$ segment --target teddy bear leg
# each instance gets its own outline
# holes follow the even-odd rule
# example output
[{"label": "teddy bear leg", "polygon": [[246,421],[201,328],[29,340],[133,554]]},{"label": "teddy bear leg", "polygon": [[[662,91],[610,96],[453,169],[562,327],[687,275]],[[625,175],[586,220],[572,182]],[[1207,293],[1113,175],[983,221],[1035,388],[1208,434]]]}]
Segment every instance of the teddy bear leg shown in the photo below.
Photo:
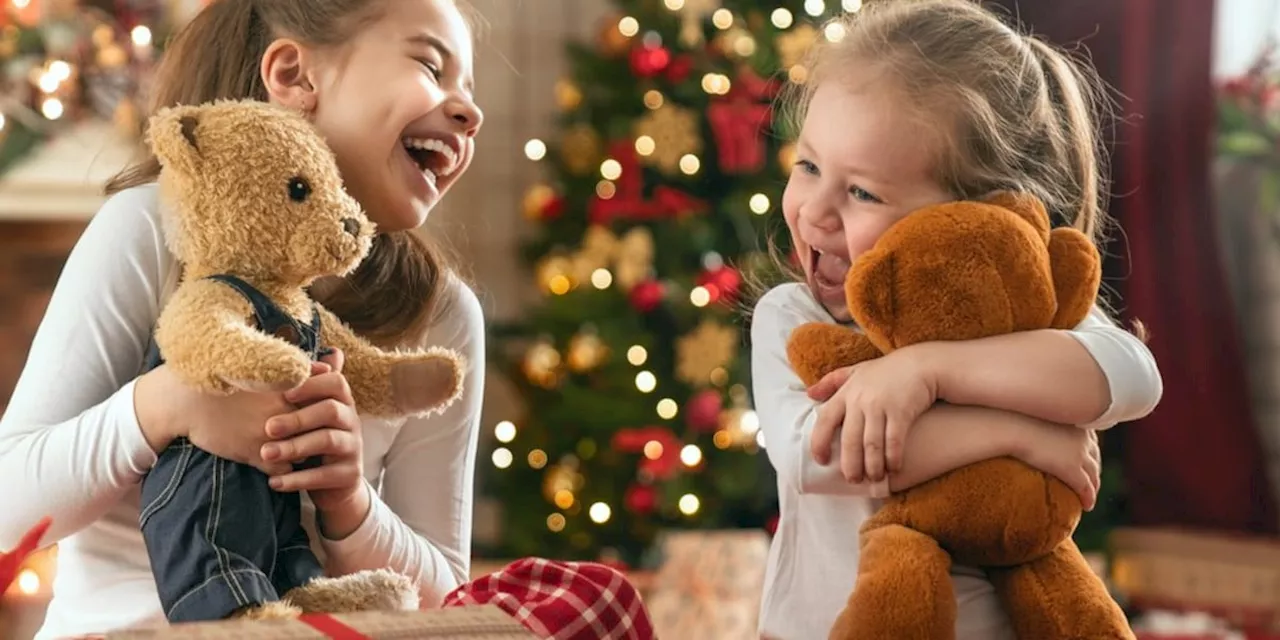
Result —
[{"label": "teddy bear leg", "polygon": [[417,588],[408,577],[386,570],[370,570],[339,577],[320,577],[287,592],[284,601],[309,613],[314,612],[337,613],[374,610],[382,611],[413,610],[419,607],[419,594]]},{"label": "teddy bear leg", "polygon": [[861,640],[871,638],[892,638],[896,640],[946,640],[955,638],[956,604],[950,573],[951,559],[935,540],[897,523],[863,532],[860,565],[854,591],[831,629],[830,640]]},{"label": "teddy bear leg", "polygon": [[988,569],[988,575],[1001,597],[1019,639],[1024,640],[1046,638],[1062,640],[1133,640],[1135,636],[1123,612],[1107,591],[1105,585],[1088,564],[1072,540],[1068,539],[1049,554],[1031,562],[1011,568]]}]

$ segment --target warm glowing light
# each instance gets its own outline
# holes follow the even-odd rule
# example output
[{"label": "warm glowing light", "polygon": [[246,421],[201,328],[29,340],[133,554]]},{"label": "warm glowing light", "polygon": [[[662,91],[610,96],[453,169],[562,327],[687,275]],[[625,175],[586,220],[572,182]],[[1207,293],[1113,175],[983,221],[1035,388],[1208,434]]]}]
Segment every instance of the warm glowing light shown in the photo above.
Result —
[{"label": "warm glowing light", "polygon": [[648,371],[641,371],[636,375],[635,383],[638,390],[644,393],[652,392],[656,387],[656,376],[652,373]]},{"label": "warm glowing light", "polygon": [[527,456],[529,466],[534,469],[541,469],[546,465],[548,458],[545,452],[539,449],[533,449]]},{"label": "warm glowing light", "polygon": [[662,443],[656,440],[650,440],[643,446],[643,453],[645,457],[651,460],[659,460],[663,454],[664,450]]},{"label": "warm glowing light", "polygon": [[668,398],[664,398],[657,403],[657,412],[660,418],[667,420],[673,419],[678,414],[678,405],[675,400]]},{"label": "warm glowing light", "polygon": [[681,10],[684,6],[684,0],[664,0],[664,4],[669,10],[676,11]]},{"label": "warm glowing light", "polygon": [[611,181],[601,179],[596,186],[596,193],[598,197],[605,200],[613,198],[616,194],[616,184]]},{"label": "warm glowing light", "polygon": [[554,502],[556,506],[562,509],[568,509],[573,506],[575,499],[573,494],[571,491],[564,489],[560,489],[554,495]]},{"label": "warm glowing light", "polygon": [[603,290],[609,287],[613,280],[613,277],[609,270],[604,268],[598,268],[591,273],[591,283],[598,289]]},{"label": "warm glowing light", "polygon": [[690,494],[685,494],[678,500],[678,508],[684,515],[691,516],[697,513],[700,507],[700,502],[697,496]]},{"label": "warm glowing light", "polygon": [[733,26],[734,22],[734,15],[729,9],[721,8],[712,13],[712,21],[714,26],[721,30],[726,30]]},{"label": "warm glowing light", "polygon": [[566,524],[566,519],[562,514],[554,513],[547,517],[547,526],[550,531],[555,532],[559,532],[563,530]]},{"label": "warm glowing light", "polygon": [[700,161],[698,157],[692,154],[686,154],[679,160],[679,167],[681,171],[687,175],[694,175],[700,170]]},{"label": "warm glowing light", "polygon": [[492,455],[493,464],[500,469],[506,469],[512,464],[514,457],[511,451],[504,447],[500,447],[495,449]]},{"label": "warm glowing light", "polygon": [[559,274],[552,277],[549,282],[549,288],[552,293],[558,295],[562,295],[568,292],[571,287],[571,282],[567,276]]},{"label": "warm glowing light", "polygon": [[752,195],[749,201],[749,207],[752,212],[758,215],[762,215],[768,212],[771,203],[770,202],[769,197],[762,193],[757,193]]},{"label": "warm glowing light", "polygon": [[643,156],[649,156],[656,150],[656,144],[653,138],[646,135],[642,135],[637,138],[635,142],[635,148],[637,153]]},{"label": "warm glowing light", "polygon": [[859,11],[863,5],[863,0],[842,0],[842,9],[847,12],[852,13]]},{"label": "warm glowing light", "polygon": [[693,305],[697,307],[703,307],[710,303],[711,297],[710,291],[705,286],[695,286],[690,293],[690,300]]},{"label": "warm glowing light", "polygon": [[622,171],[622,167],[619,161],[611,158],[601,163],[600,172],[603,177],[608,180],[617,180],[621,175]]},{"label": "warm glowing light", "polygon": [[48,120],[57,120],[64,114],[64,107],[62,102],[55,98],[50,98],[43,101],[41,109],[42,113]]},{"label": "warm glowing light", "polygon": [[639,23],[634,17],[626,16],[619,20],[618,27],[620,33],[627,37],[633,37],[639,32]]},{"label": "warm glowing light", "polygon": [[771,15],[771,21],[774,26],[779,29],[787,29],[794,23],[794,15],[788,10],[784,8],[778,8],[773,11]]},{"label": "warm glowing light", "polygon": [[805,0],[804,7],[805,10],[809,15],[817,17],[823,14],[825,10],[825,4],[823,0]]},{"label": "warm glowing light", "polygon": [[627,352],[627,361],[634,366],[641,366],[647,359],[647,351],[643,346],[637,345],[632,345]]},{"label": "warm glowing light", "polygon": [[728,449],[732,444],[732,436],[726,430],[718,430],[713,436],[713,444],[719,449]]},{"label": "warm glowing light", "polygon": [[702,461],[703,457],[701,449],[695,445],[689,444],[682,448],[680,455],[681,462],[689,467],[695,467]]},{"label": "warm glowing light", "polygon": [[609,506],[602,502],[596,502],[591,505],[588,511],[588,514],[592,521],[598,524],[602,524],[608,521],[611,516],[611,510]]},{"label": "warm glowing light", "polygon": [[759,418],[756,412],[752,410],[748,410],[743,413],[740,419],[739,427],[745,434],[754,434],[760,430]]},{"label": "warm glowing light", "polygon": [[512,422],[504,420],[498,423],[494,428],[495,438],[499,441],[505,443],[509,443],[515,438],[517,431],[516,427]]},{"label": "warm glowing light", "polygon": [[546,155],[547,149],[544,142],[535,138],[528,141],[524,148],[525,154],[530,160],[537,161],[541,160]]},{"label": "warm glowing light", "polygon": [[841,24],[837,23],[830,23],[823,29],[824,37],[831,42],[839,42],[845,37],[846,33],[845,27]]},{"label": "warm glowing light", "polygon": [[131,40],[136,46],[143,47],[149,46],[152,42],[153,38],[152,32],[146,25],[138,25],[131,32]]}]

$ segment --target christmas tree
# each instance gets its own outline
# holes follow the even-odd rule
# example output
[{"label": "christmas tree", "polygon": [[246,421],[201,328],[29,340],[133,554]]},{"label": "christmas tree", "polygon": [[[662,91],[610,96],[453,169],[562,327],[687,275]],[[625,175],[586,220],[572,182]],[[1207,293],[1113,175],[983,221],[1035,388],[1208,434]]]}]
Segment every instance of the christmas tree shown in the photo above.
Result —
[{"label": "christmas tree", "polygon": [[497,424],[487,485],[504,510],[501,546],[483,552],[508,557],[531,555],[593,559],[613,556],[628,564],[639,561],[661,531],[676,528],[772,527],[775,481],[751,402],[743,274],[770,264],[763,249],[782,224],[777,212],[793,153],[775,111],[776,93],[786,80],[803,81],[802,56],[821,34],[816,25],[839,11],[857,10],[858,2],[730,0],[619,0],[594,42],[569,44],[572,73],[554,87],[561,114],[557,139],[527,143],[526,156],[543,164],[542,179],[528,189],[523,208],[537,228],[524,253],[544,297],[518,324],[494,327],[493,361],[519,386],[524,402],[522,419]]},{"label": "christmas tree", "polygon": [[159,54],[159,47],[174,23],[186,18],[205,0],[0,0],[0,174],[43,142],[72,123],[93,117],[115,122],[124,136],[136,136],[141,129],[147,80]]}]

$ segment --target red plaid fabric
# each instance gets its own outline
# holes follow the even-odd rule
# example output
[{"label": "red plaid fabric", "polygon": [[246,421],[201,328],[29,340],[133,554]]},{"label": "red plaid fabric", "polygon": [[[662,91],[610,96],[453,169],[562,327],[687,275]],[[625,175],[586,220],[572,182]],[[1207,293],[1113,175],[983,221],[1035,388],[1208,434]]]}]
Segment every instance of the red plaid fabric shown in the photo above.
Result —
[{"label": "red plaid fabric", "polygon": [[491,604],[498,606],[523,624],[533,633],[547,640],[650,640],[655,637],[650,619],[636,588],[618,571],[599,563],[554,561],[540,558],[526,558],[512,563],[496,572],[463,585],[446,596],[444,606]]}]

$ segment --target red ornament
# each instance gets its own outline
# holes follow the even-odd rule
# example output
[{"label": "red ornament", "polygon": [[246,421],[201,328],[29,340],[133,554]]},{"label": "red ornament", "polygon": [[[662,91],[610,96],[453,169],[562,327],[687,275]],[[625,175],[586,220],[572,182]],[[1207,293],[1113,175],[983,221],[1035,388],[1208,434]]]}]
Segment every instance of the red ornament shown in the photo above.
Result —
[{"label": "red ornament", "polygon": [[766,521],[765,528],[766,532],[770,535],[774,535],[776,533],[780,520],[780,515],[775,514]]},{"label": "red ornament", "polygon": [[656,76],[666,70],[671,62],[671,55],[668,50],[660,46],[641,45],[632,48],[629,60],[632,72],[637,76],[643,78],[648,78]]},{"label": "red ornament", "polygon": [[564,196],[556,195],[548,200],[541,209],[540,214],[540,220],[547,221],[557,219],[564,213],[566,202]]},{"label": "red ornament", "polygon": [[638,311],[642,313],[648,313],[653,311],[661,305],[665,297],[665,288],[661,282],[654,280],[648,280],[638,284],[632,288],[629,297],[631,305]]},{"label": "red ornament", "polygon": [[668,81],[674,84],[681,84],[687,80],[693,68],[693,59],[691,55],[687,54],[682,54],[673,60],[666,70],[666,77]]},{"label": "red ornament", "polygon": [[691,430],[706,432],[712,432],[718,429],[720,412],[723,406],[723,400],[720,392],[712,389],[705,389],[695,393],[688,401],[685,408],[686,424]]},{"label": "red ornament", "polygon": [[624,503],[629,512],[641,515],[645,515],[650,513],[656,508],[657,502],[657,491],[650,485],[632,484],[626,491],[624,495]]},{"label": "red ornament", "polygon": [[[638,468],[638,473],[657,479],[664,479],[672,477],[680,466],[680,451],[682,443],[669,428],[657,426],[639,428],[623,429],[615,433],[611,443],[612,447],[620,453],[644,453]],[[650,442],[656,442],[660,447],[650,448]]]},{"label": "red ornament", "polygon": [[605,199],[594,195],[588,204],[588,219],[591,223],[606,225],[616,220],[646,220],[675,218],[684,215],[704,213],[708,208],[708,204],[674,188],[663,186],[656,187],[651,198],[646,199],[644,195],[643,171],[633,143],[629,141],[618,141],[611,144],[609,157],[621,164],[621,174],[616,181],[616,190],[612,197]]},{"label": "red ornament", "polygon": [[711,301],[729,303],[735,300],[740,288],[742,280],[741,275],[736,269],[728,266],[723,266],[702,273],[696,283],[709,291]]},{"label": "red ornament", "polygon": [[739,72],[738,78],[734,80],[727,96],[708,105],[707,116],[716,141],[719,165],[722,171],[731,174],[755,173],[763,169],[765,162],[765,141],[762,135],[770,120],[771,108],[768,102],[775,92],[774,84],[761,78],[748,67],[744,67]]}]

